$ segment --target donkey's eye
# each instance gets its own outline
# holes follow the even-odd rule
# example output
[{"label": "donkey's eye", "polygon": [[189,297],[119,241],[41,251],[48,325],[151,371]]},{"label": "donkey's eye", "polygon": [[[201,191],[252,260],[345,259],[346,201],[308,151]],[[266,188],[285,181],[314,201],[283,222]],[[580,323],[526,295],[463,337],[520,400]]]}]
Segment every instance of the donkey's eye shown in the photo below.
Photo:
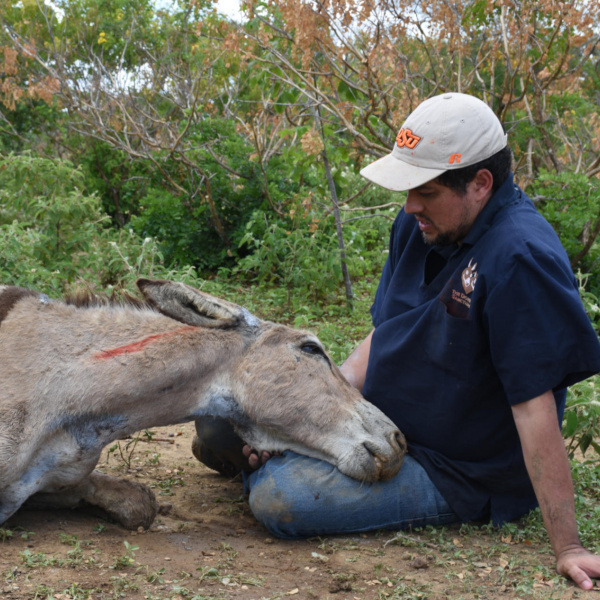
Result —
[{"label": "donkey's eye", "polygon": [[320,355],[324,356],[324,353],[322,349],[319,345],[312,343],[306,343],[301,346],[301,351],[306,353],[309,354]]}]

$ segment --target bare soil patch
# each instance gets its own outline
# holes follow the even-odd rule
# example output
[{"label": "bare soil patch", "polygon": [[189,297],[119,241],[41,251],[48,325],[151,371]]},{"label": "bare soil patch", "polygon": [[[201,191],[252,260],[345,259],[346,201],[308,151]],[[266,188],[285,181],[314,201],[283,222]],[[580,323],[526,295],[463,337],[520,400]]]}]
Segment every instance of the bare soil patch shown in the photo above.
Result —
[{"label": "bare soil patch", "polygon": [[193,423],[184,426],[154,429],[152,441],[139,441],[135,447],[120,441],[121,451],[105,452],[100,466],[104,471],[139,480],[153,487],[160,502],[171,509],[160,515],[148,532],[130,532],[87,511],[44,511],[22,510],[0,528],[0,598],[8,600],[52,599],[61,600],[96,599],[202,600],[223,599],[261,600],[285,598],[347,600],[419,599],[574,598],[587,595],[555,574],[553,558],[545,542],[515,541],[510,533],[472,527],[456,527],[399,534],[388,532],[292,541],[274,539],[254,519],[243,495],[242,481],[225,479],[197,462],[191,454]]}]

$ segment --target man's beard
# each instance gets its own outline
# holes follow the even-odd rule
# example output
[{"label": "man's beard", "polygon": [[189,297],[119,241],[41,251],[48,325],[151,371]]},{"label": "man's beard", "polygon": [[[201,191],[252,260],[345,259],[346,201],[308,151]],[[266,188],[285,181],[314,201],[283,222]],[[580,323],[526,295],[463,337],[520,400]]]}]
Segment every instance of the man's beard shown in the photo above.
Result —
[{"label": "man's beard", "polygon": [[473,224],[463,221],[453,230],[445,232],[441,232],[432,237],[423,232],[422,235],[423,240],[426,245],[435,246],[446,246],[461,242],[467,235]]},{"label": "man's beard", "polygon": [[422,237],[425,244],[432,246],[448,246],[463,240],[470,228],[464,227],[453,231],[440,233],[432,237],[422,233]]}]

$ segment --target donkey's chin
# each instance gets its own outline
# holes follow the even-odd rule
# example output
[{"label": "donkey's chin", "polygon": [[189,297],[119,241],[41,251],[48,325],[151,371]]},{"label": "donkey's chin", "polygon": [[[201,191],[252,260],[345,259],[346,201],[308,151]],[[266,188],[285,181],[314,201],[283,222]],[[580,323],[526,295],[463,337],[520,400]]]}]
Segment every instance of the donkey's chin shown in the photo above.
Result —
[{"label": "donkey's chin", "polygon": [[356,446],[349,452],[339,459],[336,465],[339,470],[346,475],[355,479],[368,482],[385,481],[392,479],[399,471],[403,461],[404,454],[400,452],[386,455],[378,452],[374,452],[365,444],[361,444]]},{"label": "donkey's chin", "polygon": [[370,482],[389,480],[397,474],[402,464],[404,455],[406,451],[406,443],[403,436],[398,430],[394,430],[389,433],[387,440],[382,440],[379,444],[370,438],[361,442],[350,445],[347,441],[340,444],[332,444],[321,449],[315,448],[284,437],[271,431],[243,430],[238,429],[238,434],[253,448],[260,453],[264,451],[271,453],[290,450],[302,455],[325,461],[337,467],[340,472],[356,480]]}]

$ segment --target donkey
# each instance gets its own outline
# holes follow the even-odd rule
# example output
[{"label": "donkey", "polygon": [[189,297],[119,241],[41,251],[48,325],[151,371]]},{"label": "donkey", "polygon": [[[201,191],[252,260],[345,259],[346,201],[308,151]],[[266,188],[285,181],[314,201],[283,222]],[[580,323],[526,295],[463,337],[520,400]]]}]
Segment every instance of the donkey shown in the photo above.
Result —
[{"label": "donkey", "polygon": [[146,299],[137,306],[94,303],[84,306],[49,300],[45,295],[16,287],[0,286],[0,525],[28,499],[36,506],[55,507],[97,506],[127,529],[149,528],[159,508],[151,489],[136,482],[114,478],[94,470],[103,448],[110,442],[146,428],[181,423],[209,416],[228,418],[241,438],[257,451],[293,451],[330,462],[346,475],[365,481],[387,480],[397,474],[407,446],[402,435],[389,419],[360,395],[343,377],[314,335],[258,319],[244,308],[176,282],[141,279],[136,284]]}]

